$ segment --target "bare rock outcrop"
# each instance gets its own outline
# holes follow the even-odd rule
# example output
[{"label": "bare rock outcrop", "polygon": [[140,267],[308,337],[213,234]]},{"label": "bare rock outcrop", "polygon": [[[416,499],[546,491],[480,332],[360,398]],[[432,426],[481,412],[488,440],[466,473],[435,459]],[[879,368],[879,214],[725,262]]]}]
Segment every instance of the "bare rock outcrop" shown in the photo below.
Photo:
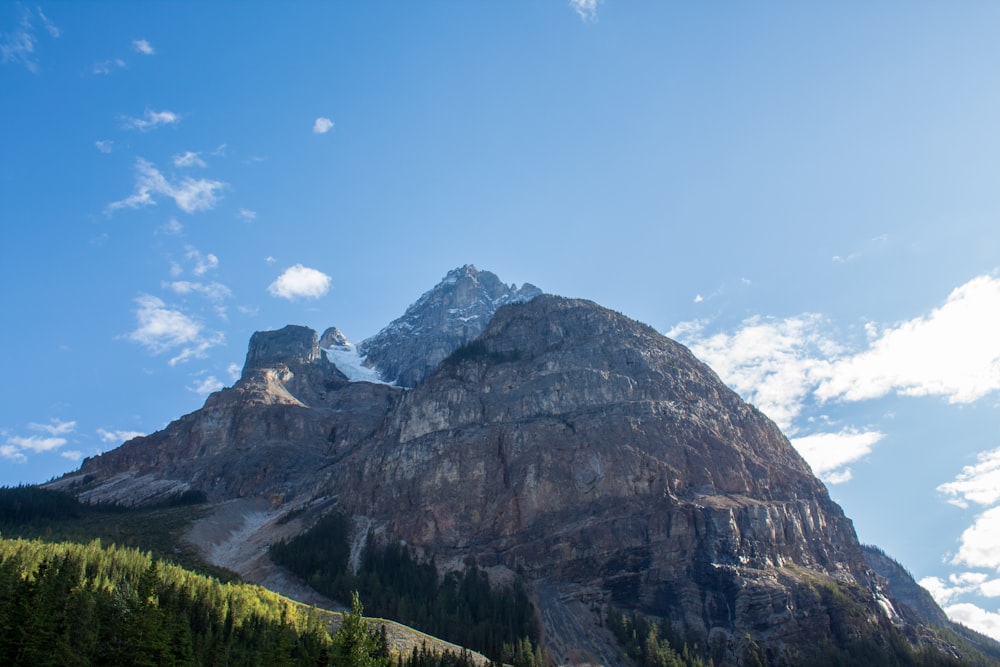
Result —
[{"label": "bare rock outcrop", "polygon": [[473,265],[466,265],[449,272],[439,284],[421,296],[405,313],[374,336],[362,342],[358,347],[368,365],[377,369],[383,379],[403,387],[412,387],[431,374],[452,351],[474,339],[486,328],[497,309],[503,305],[530,300],[542,292],[536,287],[526,283],[520,287],[504,284],[494,273],[477,270]]},{"label": "bare rock outcrop", "polygon": [[[711,646],[717,664],[737,664],[751,642],[776,657],[801,655],[829,641],[852,641],[892,631],[900,619],[885,580],[870,568],[850,521],[774,423],[740,398],[684,347],[646,326],[587,301],[540,295],[534,286],[506,286],[492,274],[467,266],[453,271],[395,322],[362,346],[369,362],[401,387],[348,378],[322,350],[350,347],[343,335],[332,327],[322,337],[302,326],[254,334],[240,381],[210,396],[202,409],[170,424],[167,428],[85,461],[78,472],[51,483],[85,499],[147,504],[185,492],[199,492],[217,503],[241,498],[267,502],[258,531],[249,536],[258,557],[280,515],[294,508],[306,520],[332,507],[354,519],[358,554],[369,532],[383,542],[403,542],[444,568],[474,563],[502,579],[520,576],[531,591],[544,626],[543,642],[561,664],[623,664],[624,659],[602,623],[610,608],[626,609],[665,620],[702,647]],[[243,551],[226,551],[227,565],[253,574],[260,564],[230,562]]]}]

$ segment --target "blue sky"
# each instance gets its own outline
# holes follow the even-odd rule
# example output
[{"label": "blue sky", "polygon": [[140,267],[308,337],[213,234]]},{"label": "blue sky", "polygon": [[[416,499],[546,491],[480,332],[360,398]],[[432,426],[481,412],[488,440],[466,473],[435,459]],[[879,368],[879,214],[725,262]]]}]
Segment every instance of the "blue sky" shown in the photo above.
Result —
[{"label": "blue sky", "polygon": [[252,332],[291,323],[340,328],[355,342],[373,334],[455,267],[467,263],[556,294],[590,298],[685,342],[739,392],[778,422],[852,517],[862,541],[881,545],[920,578],[953,617],[1000,638],[1000,150],[998,4],[985,2],[754,3],[500,0],[488,2],[190,3],[0,3],[0,216],[4,232],[0,339],[7,379],[0,411],[0,484],[44,481],[134,434],[148,433],[201,406],[208,392],[234,382]]}]

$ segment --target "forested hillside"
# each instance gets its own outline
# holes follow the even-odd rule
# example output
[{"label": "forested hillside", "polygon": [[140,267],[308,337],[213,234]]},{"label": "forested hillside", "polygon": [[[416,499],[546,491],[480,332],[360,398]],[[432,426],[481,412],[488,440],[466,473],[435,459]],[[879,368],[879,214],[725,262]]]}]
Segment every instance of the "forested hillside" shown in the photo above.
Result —
[{"label": "forested hillside", "polygon": [[134,549],[101,546],[97,540],[87,545],[4,539],[0,541],[0,665],[204,665],[209,664],[272,665],[330,665],[331,639],[318,612],[306,609],[259,586],[223,583],[156,560]]}]

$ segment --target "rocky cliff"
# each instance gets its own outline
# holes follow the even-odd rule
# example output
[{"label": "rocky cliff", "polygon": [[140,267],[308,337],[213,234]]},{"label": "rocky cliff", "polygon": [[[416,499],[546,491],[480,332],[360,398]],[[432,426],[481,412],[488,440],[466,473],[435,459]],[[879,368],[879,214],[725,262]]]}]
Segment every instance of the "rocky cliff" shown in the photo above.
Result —
[{"label": "rocky cliff", "polygon": [[412,387],[429,375],[452,351],[476,338],[485,328],[499,307],[528,300],[542,293],[537,287],[526,283],[520,287],[504,284],[494,273],[477,270],[473,265],[466,265],[449,272],[437,286],[425,293],[399,317],[377,334],[359,344],[359,352],[365,357],[367,365],[375,368],[384,380],[405,387]]},{"label": "rocky cliff", "polygon": [[[654,330],[590,302],[535,294],[535,287],[511,288],[465,266],[453,272],[384,332],[361,347],[383,375],[413,389],[348,379],[323,352],[316,333],[301,326],[254,334],[241,380],[163,430],[83,463],[80,471],[54,483],[86,499],[147,503],[191,489],[215,502],[236,498],[265,499],[274,509],[269,517],[296,508],[306,514],[333,506],[354,520],[356,553],[368,532],[384,543],[403,542],[445,570],[475,563],[501,582],[520,576],[529,587],[544,626],[544,644],[560,664],[624,664],[625,659],[603,622],[610,609],[626,609],[664,620],[723,664],[740,663],[749,647],[763,648],[776,664],[794,664],[819,646],[870,640],[876,646],[906,621],[898,615],[885,579],[870,569],[850,522],[772,421],[737,396],[685,348]],[[330,347],[349,345],[332,329],[323,338]]]}]

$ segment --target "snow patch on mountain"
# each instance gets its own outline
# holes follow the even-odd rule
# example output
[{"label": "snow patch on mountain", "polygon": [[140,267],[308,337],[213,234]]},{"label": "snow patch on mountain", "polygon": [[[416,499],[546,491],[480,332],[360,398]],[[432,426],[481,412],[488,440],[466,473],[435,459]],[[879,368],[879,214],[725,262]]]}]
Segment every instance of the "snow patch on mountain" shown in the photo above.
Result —
[{"label": "snow patch on mountain", "polygon": [[330,361],[352,382],[362,381],[385,384],[393,384],[383,380],[376,369],[364,366],[364,359],[353,344],[343,346],[323,349]]}]

